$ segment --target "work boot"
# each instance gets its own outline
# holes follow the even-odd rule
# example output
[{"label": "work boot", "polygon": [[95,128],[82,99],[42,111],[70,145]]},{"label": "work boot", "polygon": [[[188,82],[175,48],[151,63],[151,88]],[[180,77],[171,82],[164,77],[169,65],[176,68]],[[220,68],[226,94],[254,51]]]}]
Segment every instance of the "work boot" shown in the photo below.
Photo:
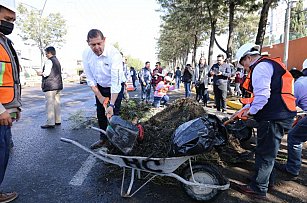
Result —
[{"label": "work boot", "polygon": [[10,202],[14,200],[18,197],[18,194],[15,192],[10,192],[8,193],[0,193],[0,203],[6,203]]},{"label": "work boot", "polygon": [[91,148],[92,150],[100,148],[104,146],[107,142],[107,140],[98,140],[98,141],[94,143],[90,146],[90,150]]},{"label": "work boot", "polygon": [[283,176],[284,179],[289,181],[294,180],[295,180],[299,177],[297,176],[299,175],[293,174],[286,169],[286,164],[280,164],[282,163],[275,162],[274,167],[276,169],[284,174],[284,178]]},{"label": "work boot", "polygon": [[239,185],[238,183],[234,189],[240,192],[241,193],[246,195],[250,197],[251,198],[263,199],[267,199],[266,194],[262,194],[255,191],[248,185]]}]

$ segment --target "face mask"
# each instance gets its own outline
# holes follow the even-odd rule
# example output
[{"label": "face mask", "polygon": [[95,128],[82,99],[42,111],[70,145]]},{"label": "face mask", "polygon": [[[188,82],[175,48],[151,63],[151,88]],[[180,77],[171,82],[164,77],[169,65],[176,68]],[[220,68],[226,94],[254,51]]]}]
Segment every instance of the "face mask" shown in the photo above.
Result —
[{"label": "face mask", "polygon": [[0,32],[4,34],[4,35],[8,35],[11,34],[14,28],[14,24],[4,20],[1,20],[0,28]]}]

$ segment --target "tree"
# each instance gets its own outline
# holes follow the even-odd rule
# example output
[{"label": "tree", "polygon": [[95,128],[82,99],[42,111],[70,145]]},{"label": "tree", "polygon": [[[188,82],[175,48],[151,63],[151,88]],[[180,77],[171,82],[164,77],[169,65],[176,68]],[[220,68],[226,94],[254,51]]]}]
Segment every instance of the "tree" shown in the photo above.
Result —
[{"label": "tree", "polygon": [[258,26],[258,30],[256,38],[255,44],[260,45],[260,47],[262,47],[265,34],[266,27],[268,19],[268,15],[269,9],[272,5],[278,2],[278,0],[263,0],[263,3],[261,12]]},{"label": "tree", "polygon": [[294,39],[306,36],[307,35],[306,26],[306,21],[304,13],[303,1],[301,0],[299,0],[295,8],[291,9],[291,13],[290,30],[290,39]]},{"label": "tree", "polygon": [[64,19],[60,13],[50,13],[48,16],[44,17],[41,16],[41,12],[33,9],[29,10],[22,4],[19,4],[17,9],[19,13],[17,17],[16,25],[21,31],[19,35],[25,42],[26,44],[38,47],[41,53],[41,57],[45,56],[44,55],[44,50],[48,45],[52,45],[56,47],[61,47],[65,42],[64,36],[66,35],[67,31],[66,27],[66,23]]}]

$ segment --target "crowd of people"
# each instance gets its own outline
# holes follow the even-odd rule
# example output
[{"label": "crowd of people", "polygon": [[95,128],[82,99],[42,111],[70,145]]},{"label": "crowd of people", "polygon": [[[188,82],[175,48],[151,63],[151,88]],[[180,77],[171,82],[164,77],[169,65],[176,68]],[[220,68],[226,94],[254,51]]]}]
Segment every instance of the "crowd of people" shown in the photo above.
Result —
[{"label": "crowd of people", "polygon": [[[109,118],[114,115],[119,115],[122,101],[128,80],[130,77],[135,91],[137,87],[136,82],[138,78],[141,88],[141,100],[146,103],[151,103],[156,108],[167,104],[169,100],[168,91],[180,89],[182,81],[185,91],[184,97],[191,97],[191,89],[195,88],[196,95],[195,100],[207,106],[209,98],[208,85],[212,83],[216,110],[224,112],[226,108],[226,101],[227,93],[242,97],[241,101],[244,105],[242,109],[242,117],[255,119],[258,123],[257,132],[257,140],[255,154],[255,174],[248,185],[238,185],[238,191],[255,198],[265,198],[270,184],[274,184],[273,175],[274,166],[279,170],[294,177],[298,176],[301,165],[302,143],[307,140],[307,90],[307,58],[303,65],[303,71],[295,70],[288,71],[285,65],[278,59],[260,55],[260,46],[249,43],[245,44],[238,49],[235,60],[233,65],[221,55],[217,55],[217,62],[212,67],[208,66],[206,59],[202,56],[194,67],[187,63],[184,68],[177,67],[174,72],[165,72],[160,62],[156,62],[154,70],[150,69],[150,61],[146,62],[144,67],[137,73],[133,66],[128,70],[127,62],[115,47],[106,43],[106,38],[99,29],[91,29],[87,35],[87,42],[88,46],[83,53],[83,61],[84,71],[87,76],[87,84],[95,95],[98,124],[101,129],[106,130]],[[19,75],[20,67],[17,55],[12,43],[6,36],[12,32],[16,18],[16,8],[11,1],[1,1],[0,8],[0,21],[1,63],[4,68],[0,69],[1,78],[0,83],[0,185],[3,180],[7,166],[10,152],[12,132],[11,127],[14,121],[20,118],[21,97]],[[60,100],[60,93],[63,88],[63,84],[61,76],[61,66],[56,56],[56,51],[54,47],[46,47],[45,52],[47,60],[41,71],[36,72],[42,79],[42,90],[45,94],[47,121],[41,128],[46,129],[61,125]],[[288,140],[288,158],[286,164],[277,164],[275,161],[283,135],[289,129]],[[13,201],[18,196],[16,192],[0,193],[0,203]],[[101,148],[108,141],[106,136],[101,133],[99,140],[91,145],[91,149]],[[234,94],[230,87],[230,81],[233,76],[235,88]],[[294,124],[293,120],[297,113],[297,106],[302,109]],[[151,98],[151,92],[153,92],[153,102]]]}]

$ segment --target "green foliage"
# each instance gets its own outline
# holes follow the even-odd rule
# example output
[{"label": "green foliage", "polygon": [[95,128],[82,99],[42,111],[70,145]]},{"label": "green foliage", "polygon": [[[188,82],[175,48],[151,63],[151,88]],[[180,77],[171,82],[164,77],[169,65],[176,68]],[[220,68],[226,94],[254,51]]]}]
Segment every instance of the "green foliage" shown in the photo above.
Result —
[{"label": "green foliage", "polygon": [[22,4],[19,4],[17,9],[19,13],[17,16],[16,25],[21,31],[19,35],[25,42],[27,44],[36,46],[40,49],[42,57],[44,54],[44,50],[47,46],[52,45],[56,47],[61,47],[65,41],[64,37],[67,33],[66,24],[65,20],[63,18],[60,13],[50,13],[47,17],[42,17],[40,11],[34,10],[33,9],[29,10]]},{"label": "green foliage", "polygon": [[303,2],[304,1],[300,0],[299,1],[296,6],[296,7],[291,9],[291,13],[290,30],[290,39],[294,39],[299,38],[306,36],[307,36],[306,25],[307,25],[306,22],[304,11]]},{"label": "green foliage", "polygon": [[248,14],[246,15],[242,15],[237,17],[238,22],[234,32],[234,42],[233,44],[234,54],[238,48],[244,44],[249,42],[253,42],[255,39],[257,33],[259,17],[254,14]]}]

